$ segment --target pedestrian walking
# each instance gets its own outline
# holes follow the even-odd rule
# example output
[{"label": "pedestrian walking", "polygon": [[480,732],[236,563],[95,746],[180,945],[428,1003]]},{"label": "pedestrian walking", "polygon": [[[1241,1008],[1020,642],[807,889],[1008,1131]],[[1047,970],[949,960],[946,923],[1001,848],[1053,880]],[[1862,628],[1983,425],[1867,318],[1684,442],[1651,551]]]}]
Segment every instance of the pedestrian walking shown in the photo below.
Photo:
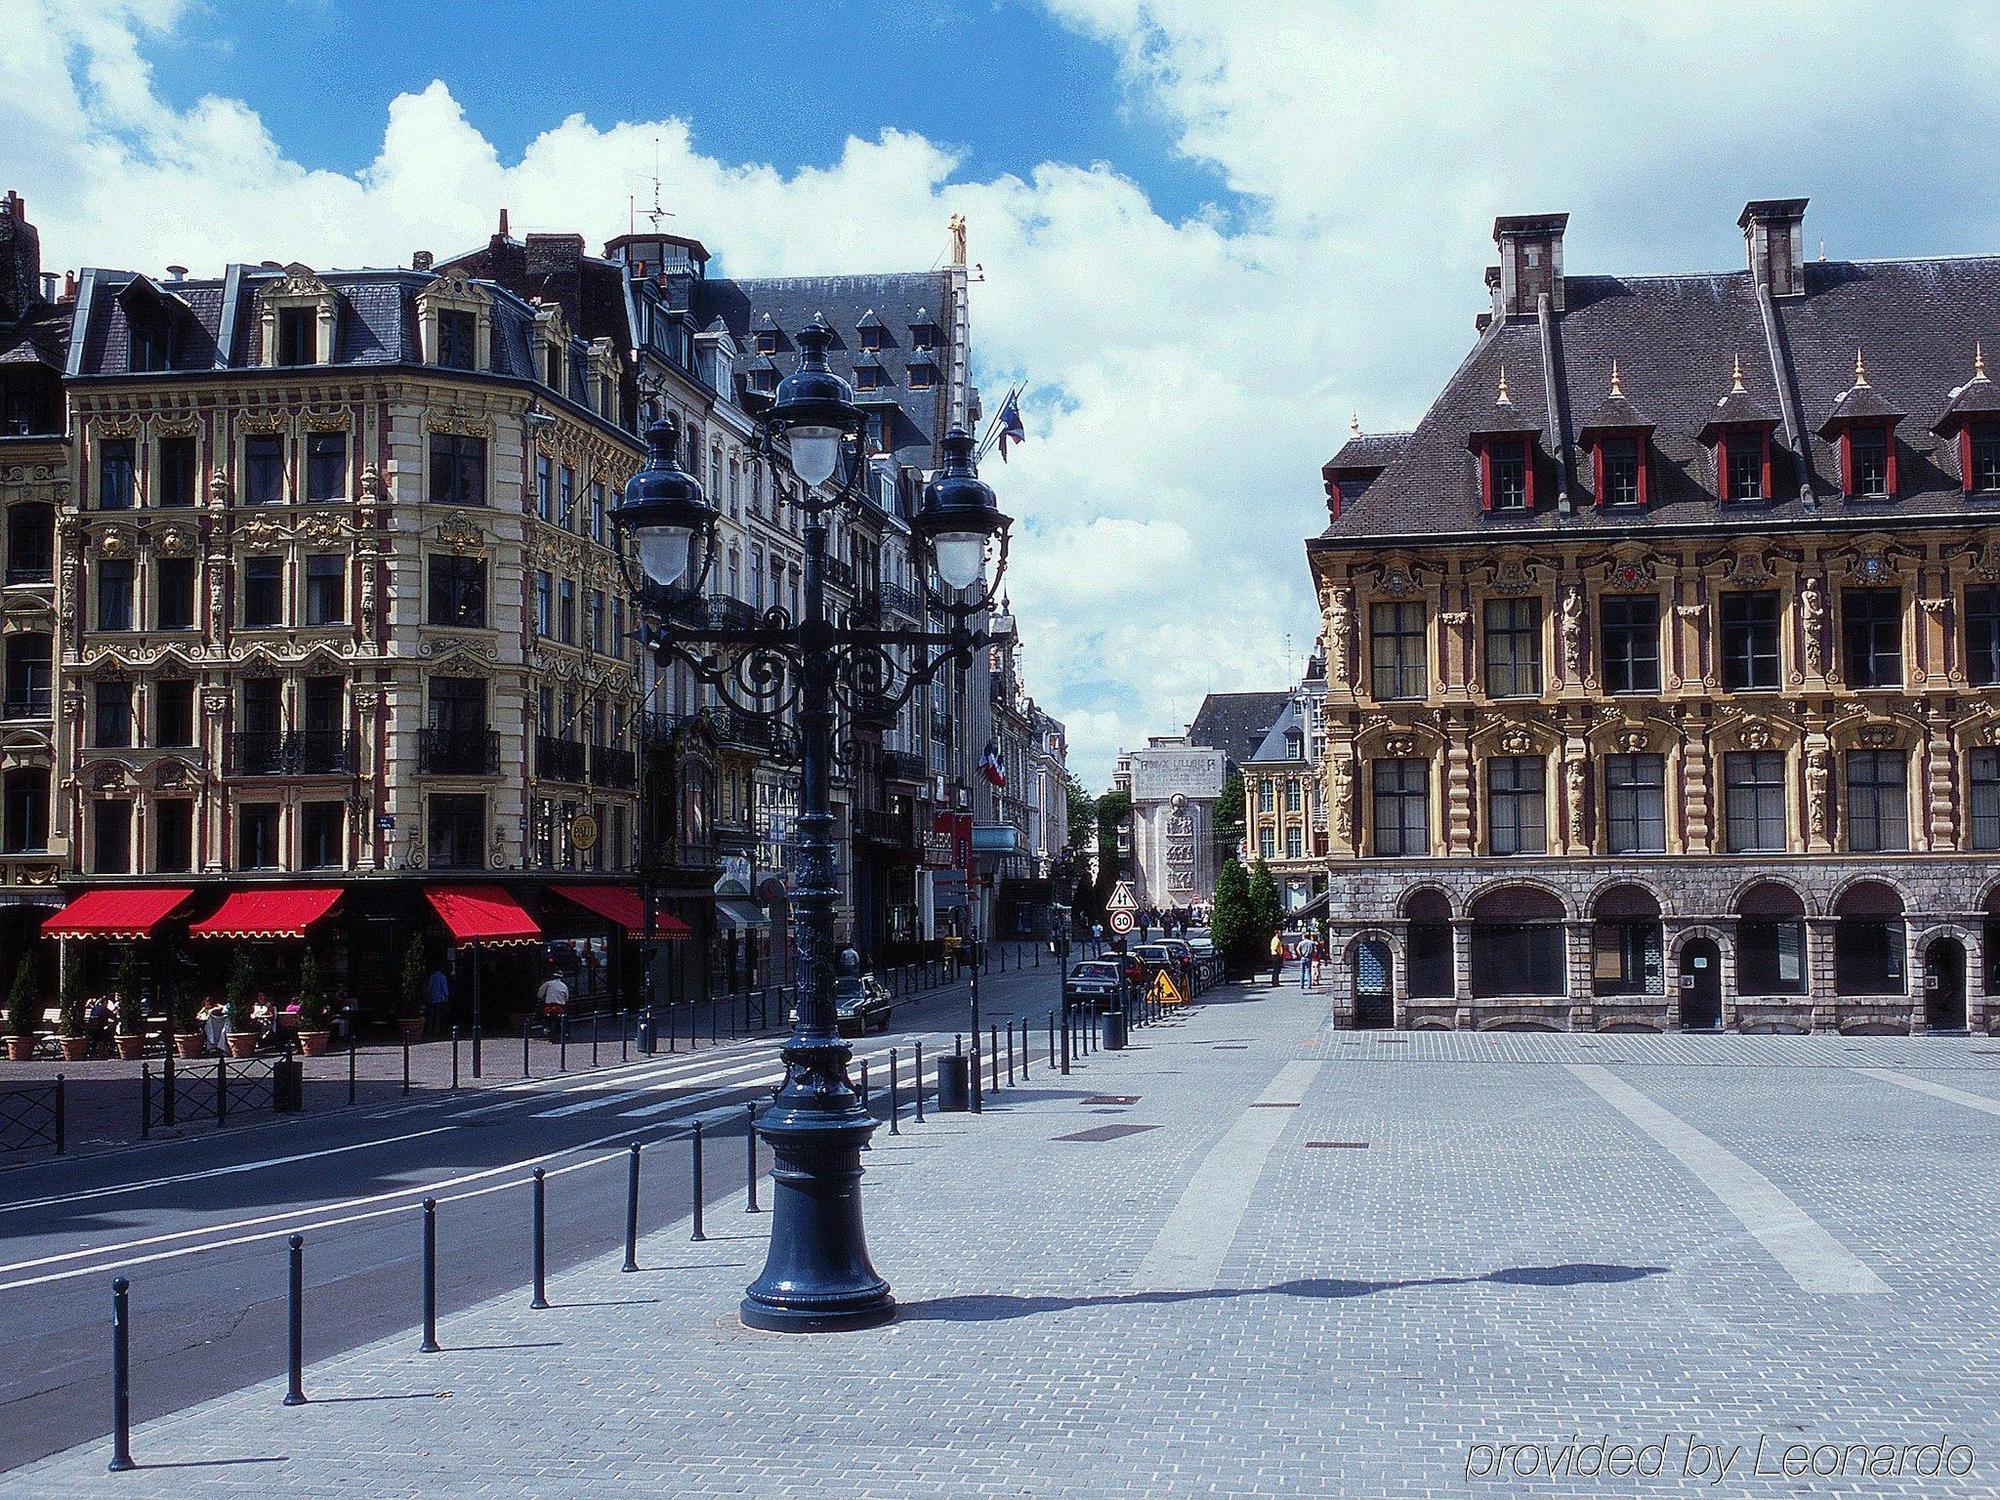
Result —
[{"label": "pedestrian walking", "polygon": [[1302,990],[1312,987],[1316,953],[1316,942],[1309,933],[1301,938],[1297,948],[1297,955],[1300,963],[1299,984]]},{"label": "pedestrian walking", "polygon": [[1288,955],[1282,932],[1273,934],[1270,947],[1271,969],[1271,984],[1275,987],[1281,982],[1283,967]]},{"label": "pedestrian walking", "polygon": [[572,992],[558,969],[552,969],[548,978],[538,989],[536,998],[540,1007],[546,1036],[551,1040],[557,1040],[566,1034],[566,1018]]},{"label": "pedestrian walking", "polygon": [[441,966],[434,966],[426,984],[426,998],[428,1015],[427,1034],[433,1036],[443,1035],[449,1028],[449,1007],[450,999],[449,982]]}]

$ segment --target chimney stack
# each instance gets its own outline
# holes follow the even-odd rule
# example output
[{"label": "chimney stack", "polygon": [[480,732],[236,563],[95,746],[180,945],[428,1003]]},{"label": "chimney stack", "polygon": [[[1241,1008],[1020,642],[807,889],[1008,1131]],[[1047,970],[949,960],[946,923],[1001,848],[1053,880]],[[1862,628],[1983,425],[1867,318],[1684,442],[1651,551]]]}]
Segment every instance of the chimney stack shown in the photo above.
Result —
[{"label": "chimney stack", "polygon": [[509,236],[509,217],[507,208],[503,207],[499,211],[498,234],[503,239]]},{"label": "chimney stack", "polygon": [[1553,311],[1560,314],[1565,306],[1562,249],[1568,214],[1504,216],[1495,219],[1493,234],[1501,254],[1500,279],[1496,315],[1506,318],[1536,316],[1539,298],[1547,293]]},{"label": "chimney stack", "polygon": [[419,271],[428,271],[433,268],[434,256],[430,250],[420,250],[413,252],[411,261],[412,269]]},{"label": "chimney stack", "polygon": [[181,265],[168,265],[166,269],[170,282],[178,282],[183,281],[188,273],[188,268]]},{"label": "chimney stack", "polygon": [[41,258],[38,232],[27,219],[24,199],[10,189],[0,201],[0,324],[11,323],[21,318],[40,297],[41,278]]},{"label": "chimney stack", "polygon": [[1757,286],[1768,287],[1774,297],[1804,295],[1804,265],[1803,220],[1808,198],[1754,200],[1746,205],[1737,223],[1745,235],[1748,265]]}]

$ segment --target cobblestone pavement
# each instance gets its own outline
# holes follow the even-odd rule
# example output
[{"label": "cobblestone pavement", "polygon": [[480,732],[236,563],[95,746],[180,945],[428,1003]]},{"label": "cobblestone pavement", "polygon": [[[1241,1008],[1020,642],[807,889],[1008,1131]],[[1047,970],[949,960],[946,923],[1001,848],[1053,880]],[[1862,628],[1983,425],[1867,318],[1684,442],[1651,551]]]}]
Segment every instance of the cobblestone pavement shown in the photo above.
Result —
[{"label": "cobblestone pavement", "polygon": [[[857,1495],[2000,1494],[2000,1312],[1992,1243],[2000,1070],[1974,1039],[1539,1037],[1413,1038],[1405,1048],[1323,1032],[1324,1000],[1255,986],[1135,1035],[1135,1046],[991,1098],[983,1119],[947,1115],[878,1139],[868,1161],[871,1246],[904,1311],[887,1329],[803,1340],[742,1330],[733,1307],[761,1260],[766,1220],[717,1206],[700,1245],[679,1225],[648,1238],[633,1276],[611,1254],[555,1280],[550,1312],[511,1295],[447,1320],[442,1355],[418,1355],[412,1335],[309,1366],[307,1407],[284,1409],[270,1382],[136,1429],[139,1473],[107,1477],[100,1443],[7,1477],[8,1494]],[[1838,1293],[1811,1289],[1829,1260],[1859,1268]]]}]

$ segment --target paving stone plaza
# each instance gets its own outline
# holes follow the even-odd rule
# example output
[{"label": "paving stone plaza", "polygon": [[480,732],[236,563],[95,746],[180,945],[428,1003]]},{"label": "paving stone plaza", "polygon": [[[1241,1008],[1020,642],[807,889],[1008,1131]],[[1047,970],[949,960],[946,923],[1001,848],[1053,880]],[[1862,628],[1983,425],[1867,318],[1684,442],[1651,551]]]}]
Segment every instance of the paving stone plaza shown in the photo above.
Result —
[{"label": "paving stone plaza", "polygon": [[765,1221],[732,1202],[711,1208],[704,1244],[678,1225],[641,1242],[639,1274],[620,1274],[617,1253],[554,1280],[551,1311],[530,1311],[526,1290],[445,1320],[442,1354],[418,1354],[417,1334],[308,1365],[309,1406],[285,1409],[280,1380],[135,1428],[139,1472],[107,1477],[102,1442],[10,1476],[9,1495],[859,1495],[1993,1494],[2000,1489],[2000,1313],[1992,1251],[2000,1045],[1978,1038],[1350,1033],[1324,1028],[1325,997],[1259,987],[1224,990],[1180,1020],[1137,1032],[1133,1046],[992,1097],[983,1119],[943,1115],[878,1140],[867,1162],[871,1249],[903,1305],[900,1320],[875,1332],[803,1339],[746,1332],[734,1318],[741,1287],[762,1262]]}]

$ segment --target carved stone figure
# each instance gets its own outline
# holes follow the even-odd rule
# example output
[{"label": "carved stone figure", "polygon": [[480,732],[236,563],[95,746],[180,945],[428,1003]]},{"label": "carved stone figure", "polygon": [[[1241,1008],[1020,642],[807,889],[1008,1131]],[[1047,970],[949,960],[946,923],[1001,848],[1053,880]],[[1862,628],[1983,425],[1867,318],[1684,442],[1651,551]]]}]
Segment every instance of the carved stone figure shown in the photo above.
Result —
[{"label": "carved stone figure", "polygon": [[229,497],[229,486],[227,476],[220,466],[212,471],[209,483],[209,497],[211,506],[219,508],[227,505]]},{"label": "carved stone figure", "polygon": [[1589,829],[1585,802],[1588,782],[1588,765],[1582,758],[1572,758],[1565,762],[1565,772],[1568,813],[1569,841],[1573,849],[1581,849],[1587,846]]},{"label": "carved stone figure", "polygon": [[1327,601],[1328,667],[1331,683],[1344,686],[1348,679],[1348,663],[1353,627],[1352,603],[1349,591],[1343,587],[1329,590]]},{"label": "carved stone figure", "polygon": [[1351,764],[1344,756],[1333,760],[1330,767],[1330,812],[1335,837],[1340,843],[1351,846],[1354,842],[1355,824],[1353,801],[1353,774]]},{"label": "carved stone figure", "polygon": [[1825,599],[1817,578],[1809,576],[1800,582],[1799,600],[1806,666],[1810,673],[1817,675],[1824,671],[1825,664],[1822,637],[1825,620]]},{"label": "carved stone figure", "polygon": [[1580,679],[1583,644],[1584,616],[1584,599],[1582,586],[1573,580],[1564,587],[1561,603],[1563,646],[1566,678],[1573,681]]},{"label": "carved stone figure", "polygon": [[1813,841],[1827,840],[1830,820],[1830,769],[1828,752],[1822,747],[1816,747],[1808,752],[1806,760],[1807,810],[1809,831]]}]

